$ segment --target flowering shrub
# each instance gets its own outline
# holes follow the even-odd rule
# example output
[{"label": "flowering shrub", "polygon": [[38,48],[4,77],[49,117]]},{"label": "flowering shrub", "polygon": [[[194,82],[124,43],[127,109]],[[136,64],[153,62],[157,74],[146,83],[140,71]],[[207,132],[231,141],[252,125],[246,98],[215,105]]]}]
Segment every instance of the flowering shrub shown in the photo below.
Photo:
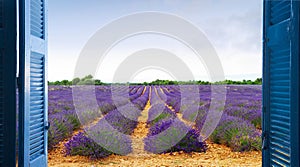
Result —
[{"label": "flowering shrub", "polygon": [[95,142],[91,139],[85,136],[84,133],[80,132],[79,133],[66,143],[65,142],[66,155],[79,155],[88,156],[92,158],[102,158],[112,154],[112,153],[108,151]]},{"label": "flowering shrub", "polygon": [[50,149],[64,139],[72,134],[73,130],[78,129],[80,124],[75,114],[73,112],[72,114],[65,112],[67,113],[58,113],[54,115],[51,115],[50,119],[49,120],[51,126],[50,127],[48,131],[48,148]]},{"label": "flowering shrub", "polygon": [[169,109],[168,107],[164,106],[164,104],[156,103],[158,104],[153,105],[149,110],[148,117],[148,121],[146,122],[150,125],[153,125],[160,122],[161,121],[165,119],[176,118],[176,114]]},{"label": "flowering shrub", "polygon": [[175,119],[169,119],[163,120],[150,127],[149,133],[144,140],[145,146],[145,150],[149,152],[158,153],[162,153],[179,151],[190,152],[204,152],[208,149],[206,143],[200,140],[199,133],[198,131],[189,127],[182,122],[177,118]]},{"label": "flowering shrub", "polygon": [[259,132],[255,127],[255,126],[248,121],[244,120],[241,118],[236,117],[232,116],[228,116],[227,114],[223,114],[223,115],[217,127],[210,137],[210,138],[213,142],[218,143],[224,144],[232,148],[233,150],[238,151],[260,150],[261,146],[261,137]]},{"label": "flowering shrub", "polygon": [[127,118],[123,115],[117,110],[113,110],[102,119],[104,119],[106,120],[108,124],[109,124],[115,129],[122,133],[127,134],[131,134],[136,126],[137,126],[137,116],[134,120]]}]

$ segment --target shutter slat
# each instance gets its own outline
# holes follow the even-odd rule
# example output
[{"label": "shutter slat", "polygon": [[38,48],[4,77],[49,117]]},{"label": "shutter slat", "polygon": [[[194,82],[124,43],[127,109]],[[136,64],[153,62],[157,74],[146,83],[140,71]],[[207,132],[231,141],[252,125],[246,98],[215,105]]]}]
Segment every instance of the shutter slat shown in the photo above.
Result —
[{"label": "shutter slat", "polygon": [[271,87],[269,87],[272,93],[273,90],[277,92],[286,93],[288,93],[290,89],[290,88],[286,86],[280,86],[275,84],[277,83],[273,83],[273,84],[269,86]]},{"label": "shutter slat", "polygon": [[[38,57],[36,56],[32,56],[30,62],[34,64],[43,64],[42,54],[41,57],[36,58]],[[38,54],[38,56],[39,56],[39,55]]]},{"label": "shutter slat", "polygon": [[40,145],[36,147],[30,149],[30,160],[33,161],[33,160],[38,158],[38,157],[44,153],[43,147],[45,146],[42,145]]},{"label": "shutter slat", "polygon": [[31,100],[30,105],[35,106],[36,105],[40,105],[44,103],[44,100]]},{"label": "shutter slat", "polygon": [[270,18],[271,24],[276,24],[280,22],[290,18],[291,14],[291,2],[289,1],[285,1],[279,0],[278,2],[274,1],[271,2],[271,20]]},{"label": "shutter slat", "polygon": [[271,102],[274,101],[275,102],[280,101],[283,103],[281,104],[289,105],[290,104],[290,100],[286,98],[277,97],[273,96],[272,98],[271,96]]},{"label": "shutter slat", "polygon": [[278,145],[281,147],[285,147],[288,151],[288,148],[290,144],[289,140],[290,140],[289,136],[284,135],[280,136],[282,134],[272,134],[272,136],[270,138],[270,143]]},{"label": "shutter slat", "polygon": [[289,97],[289,93],[287,92],[282,92],[272,91],[271,96],[271,97],[275,97],[288,98]]},{"label": "shutter slat", "polygon": [[41,120],[43,121],[43,114],[38,114],[40,115],[34,115],[30,116],[31,118],[30,122],[31,121],[33,121],[31,122]]},{"label": "shutter slat", "polygon": [[30,106],[30,109],[33,110],[39,109],[43,109],[44,105],[42,104],[38,105]]},{"label": "shutter slat", "polygon": [[43,92],[44,88],[42,87],[32,87],[31,90],[32,93],[36,93],[35,94],[31,94],[31,96],[34,96],[43,95]]},{"label": "shutter slat", "polygon": [[[44,125],[44,124],[45,123],[41,122],[30,126],[30,130],[31,130],[35,129]],[[31,140],[30,142],[32,142]]]},{"label": "shutter slat", "polygon": [[272,113],[271,115],[271,119],[277,120],[281,120],[285,122],[288,122],[289,120],[289,116],[284,114],[281,113],[283,112],[278,112],[278,114],[276,114]]},{"label": "shutter slat", "polygon": [[38,141],[42,141],[44,137],[45,136],[41,136],[37,137],[37,138],[30,141],[30,145],[31,145],[38,142]]},{"label": "shutter slat", "polygon": [[36,110],[32,110],[30,114],[30,116],[34,116],[38,114],[43,114],[43,109],[40,109]]},{"label": "shutter slat", "polygon": [[271,131],[274,130],[274,131],[278,131],[278,134],[280,132],[284,134],[289,135],[289,129],[287,128],[282,127],[275,124],[271,124],[271,128],[270,126]]},{"label": "shutter slat", "polygon": [[269,61],[273,62],[276,61],[280,59],[286,59],[284,60],[288,61],[290,57],[289,54],[290,56],[290,50],[289,48],[285,48],[279,47],[281,49],[275,49],[275,46],[274,48],[270,48],[270,50],[272,54],[272,55],[269,56],[273,58]]},{"label": "shutter slat", "polygon": [[32,96],[31,95],[30,100],[34,100],[32,101],[37,100],[43,100],[44,99],[43,96],[38,96],[43,94],[38,94],[40,95]]},{"label": "shutter slat", "polygon": [[271,105],[272,108],[276,109],[280,109],[289,111],[290,110],[290,106],[286,104],[283,104],[279,102],[272,102]]},{"label": "shutter slat", "polygon": [[42,70],[43,66],[43,64],[37,64],[31,63],[31,68],[40,69]]},{"label": "shutter slat", "polygon": [[[30,130],[30,136],[31,136],[44,131],[44,128],[42,127],[38,127],[40,128],[35,128],[34,130]],[[43,121],[40,121],[35,124],[37,124]],[[40,120],[42,120],[41,118]]]},{"label": "shutter slat", "polygon": [[285,167],[285,166],[289,166],[289,161],[288,160],[283,158],[279,155],[275,153],[275,152],[274,150],[271,154],[271,160],[278,165]]},{"label": "shutter slat", "polygon": [[38,133],[31,135],[30,136],[30,140],[34,140],[34,139],[43,135],[45,133],[43,132],[38,132]]},{"label": "shutter slat", "polygon": [[31,145],[30,143],[31,150],[35,150],[33,149],[43,146],[44,141],[42,140],[35,140],[35,143],[34,141]]},{"label": "shutter slat", "polygon": [[44,0],[40,0],[38,1],[34,0],[30,0],[30,16],[31,24],[30,29],[31,27],[31,33],[32,35],[42,39],[44,38],[44,6],[42,5],[40,5],[44,3]]},{"label": "shutter slat", "polygon": [[270,142],[270,144],[272,147],[271,149],[275,152],[277,152],[281,154],[283,154],[281,155],[287,159],[289,159],[288,155],[290,154],[288,147],[284,147],[280,144],[274,142]]},{"label": "shutter slat", "polygon": [[271,122],[273,125],[284,128],[284,129],[289,130],[290,126],[289,122],[285,122],[281,120],[276,120],[272,119]]}]

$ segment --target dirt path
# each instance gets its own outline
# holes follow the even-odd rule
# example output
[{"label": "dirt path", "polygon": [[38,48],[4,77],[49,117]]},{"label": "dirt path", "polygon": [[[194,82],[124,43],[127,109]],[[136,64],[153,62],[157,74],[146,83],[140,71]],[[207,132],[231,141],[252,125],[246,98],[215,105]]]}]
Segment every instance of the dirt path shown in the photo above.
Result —
[{"label": "dirt path", "polygon": [[243,153],[237,152],[232,152],[230,148],[222,145],[210,143],[208,141],[208,149],[206,153],[194,153],[188,154],[180,152],[175,153],[161,154],[148,154],[148,156],[126,156],[112,155],[104,159],[92,160],[88,158],[81,156],[64,157],[59,152],[58,155],[53,155],[50,151],[48,161],[48,166],[55,167],[98,167],[102,166],[117,167],[163,167],[161,166],[170,167],[179,167],[216,166],[241,167],[245,166],[250,167],[257,167],[261,166],[262,157],[261,152],[255,151],[247,152]]},{"label": "dirt path", "polygon": [[[132,153],[128,154],[128,156],[135,156],[133,157],[141,156],[148,156],[149,152],[148,154],[144,149],[144,144],[143,139],[147,136],[148,130],[147,123],[146,123],[148,119],[148,112],[151,106],[150,102],[151,92],[151,87],[149,87],[149,97],[146,105],[141,113],[141,115],[138,119],[138,124],[131,135],[132,145]],[[143,94],[145,93],[146,87],[145,88]]]}]

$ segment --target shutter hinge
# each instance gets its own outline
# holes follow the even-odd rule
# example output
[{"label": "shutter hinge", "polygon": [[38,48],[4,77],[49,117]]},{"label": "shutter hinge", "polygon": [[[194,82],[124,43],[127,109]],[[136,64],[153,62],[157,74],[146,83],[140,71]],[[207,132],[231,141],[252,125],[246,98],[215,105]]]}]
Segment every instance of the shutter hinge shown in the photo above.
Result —
[{"label": "shutter hinge", "polygon": [[45,127],[44,125],[45,129],[45,130],[49,130],[50,126],[50,122],[45,122]]},{"label": "shutter hinge", "polygon": [[268,136],[266,132],[264,130],[262,133],[262,150],[266,150],[267,148],[267,138]]}]

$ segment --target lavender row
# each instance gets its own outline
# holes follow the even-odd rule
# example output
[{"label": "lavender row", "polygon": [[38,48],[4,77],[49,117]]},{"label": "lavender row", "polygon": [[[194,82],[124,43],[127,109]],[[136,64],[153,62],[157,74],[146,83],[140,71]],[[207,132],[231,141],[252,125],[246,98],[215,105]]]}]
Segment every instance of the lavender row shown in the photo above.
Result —
[{"label": "lavender row", "polygon": [[197,152],[204,152],[207,148],[206,143],[201,141],[200,136],[198,131],[188,126],[177,118],[177,115],[167,107],[166,107],[162,101],[160,103],[157,93],[154,93],[156,87],[152,87],[151,99],[154,104],[153,104],[149,110],[147,125],[150,127],[147,137],[144,140],[145,146],[145,150],[149,152],[156,153],[161,153],[181,151],[188,152],[196,151]]},{"label": "lavender row", "polygon": [[110,112],[95,125],[86,129],[85,128],[85,133],[80,133],[75,136],[65,144],[65,147],[67,155],[81,155],[88,156],[92,158],[99,158],[107,156],[113,153],[123,155],[129,154],[132,150],[131,145],[131,140],[130,135],[136,127],[138,122],[138,118],[142,110],[137,106],[145,106],[148,100],[149,94],[149,88],[146,88],[145,92],[139,97],[134,100],[133,104],[129,103],[116,109]]},{"label": "lavender row", "polygon": [[256,129],[254,125],[250,122],[241,118],[233,116],[230,116],[224,113],[217,127],[209,138],[215,143],[225,144],[231,148],[235,151],[241,151],[260,150],[261,148],[261,135],[260,131]]}]

